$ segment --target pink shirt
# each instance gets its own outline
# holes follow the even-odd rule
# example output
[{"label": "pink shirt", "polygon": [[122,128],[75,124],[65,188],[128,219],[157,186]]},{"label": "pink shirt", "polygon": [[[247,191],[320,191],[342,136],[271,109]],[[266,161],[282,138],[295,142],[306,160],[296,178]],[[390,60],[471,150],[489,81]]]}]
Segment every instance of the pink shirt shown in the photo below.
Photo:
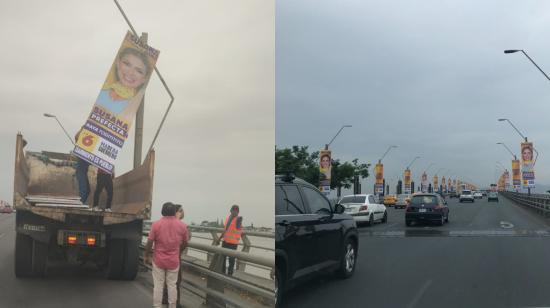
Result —
[{"label": "pink shirt", "polygon": [[157,267],[164,269],[175,269],[179,266],[180,260],[179,255],[180,249],[180,245],[184,244],[188,242],[188,234],[187,225],[173,216],[165,216],[152,224],[148,239],[154,242],[154,250],[153,261]]}]

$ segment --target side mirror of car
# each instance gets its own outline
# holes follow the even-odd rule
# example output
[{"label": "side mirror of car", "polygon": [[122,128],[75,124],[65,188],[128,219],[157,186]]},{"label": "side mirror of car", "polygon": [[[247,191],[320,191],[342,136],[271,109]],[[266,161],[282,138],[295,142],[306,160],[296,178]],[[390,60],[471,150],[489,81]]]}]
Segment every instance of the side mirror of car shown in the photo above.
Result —
[{"label": "side mirror of car", "polygon": [[344,206],[340,204],[336,204],[334,210],[335,213],[337,214],[341,214],[345,212],[345,208]]}]

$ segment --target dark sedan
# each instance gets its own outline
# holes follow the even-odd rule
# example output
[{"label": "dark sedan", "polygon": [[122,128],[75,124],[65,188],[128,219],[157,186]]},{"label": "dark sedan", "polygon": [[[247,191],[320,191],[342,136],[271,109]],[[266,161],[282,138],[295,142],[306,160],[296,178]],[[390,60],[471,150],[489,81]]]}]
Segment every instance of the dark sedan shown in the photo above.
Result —
[{"label": "dark sedan", "polygon": [[409,204],[406,209],[405,217],[406,225],[409,226],[413,223],[422,222],[434,222],[441,225],[449,221],[449,209],[440,195],[431,193],[424,193],[420,194],[416,194],[412,196]]}]

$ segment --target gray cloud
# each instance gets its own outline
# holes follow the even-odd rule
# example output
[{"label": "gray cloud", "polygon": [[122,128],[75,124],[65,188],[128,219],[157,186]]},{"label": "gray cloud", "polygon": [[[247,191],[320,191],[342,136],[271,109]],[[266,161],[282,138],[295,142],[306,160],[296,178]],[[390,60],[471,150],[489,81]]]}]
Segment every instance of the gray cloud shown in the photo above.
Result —
[{"label": "gray cloud", "polygon": [[[527,50],[540,66],[550,71],[550,58],[544,56],[550,45],[546,39],[549,23],[548,2],[539,1],[367,1],[277,1],[276,66],[276,144],[281,147],[297,144],[308,145],[313,149],[321,149],[343,124],[352,124],[353,128],[345,130],[332,145],[335,158],[350,159],[357,157],[364,161],[374,163],[391,143],[400,145],[384,159],[386,179],[400,175],[407,164],[417,155],[422,156],[412,170],[417,183],[421,172],[433,161],[432,173],[443,167],[484,186],[494,181],[496,160],[510,168],[510,155],[495,142],[503,141],[519,153],[520,138],[508,124],[495,121],[501,117],[510,118],[534,143],[541,153],[536,169],[537,183],[550,183],[547,155],[550,145],[545,135],[548,129],[546,116],[550,110],[550,84],[521,54],[505,55],[503,49],[519,48]],[[372,192],[372,177],[363,185]]]}]

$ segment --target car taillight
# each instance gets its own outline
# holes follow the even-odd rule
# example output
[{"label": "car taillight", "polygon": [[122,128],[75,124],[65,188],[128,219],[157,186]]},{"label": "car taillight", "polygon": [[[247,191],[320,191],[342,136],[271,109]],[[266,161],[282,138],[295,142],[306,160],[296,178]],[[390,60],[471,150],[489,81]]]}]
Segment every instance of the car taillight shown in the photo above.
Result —
[{"label": "car taillight", "polygon": [[77,236],[75,235],[69,235],[67,238],[67,243],[72,245],[76,244],[77,240]]},{"label": "car taillight", "polygon": [[87,239],[87,245],[90,246],[94,246],[96,244],[96,240],[95,236],[88,236]]},{"label": "car taillight", "polygon": [[438,205],[434,207],[434,211],[441,211],[444,207],[440,205]]},{"label": "car taillight", "polygon": [[412,212],[413,210],[411,206],[409,205],[411,204],[407,204],[405,209],[407,213],[408,212]]},{"label": "car taillight", "polygon": [[362,205],[359,209],[359,211],[367,211],[368,210],[368,206],[366,205]]}]

